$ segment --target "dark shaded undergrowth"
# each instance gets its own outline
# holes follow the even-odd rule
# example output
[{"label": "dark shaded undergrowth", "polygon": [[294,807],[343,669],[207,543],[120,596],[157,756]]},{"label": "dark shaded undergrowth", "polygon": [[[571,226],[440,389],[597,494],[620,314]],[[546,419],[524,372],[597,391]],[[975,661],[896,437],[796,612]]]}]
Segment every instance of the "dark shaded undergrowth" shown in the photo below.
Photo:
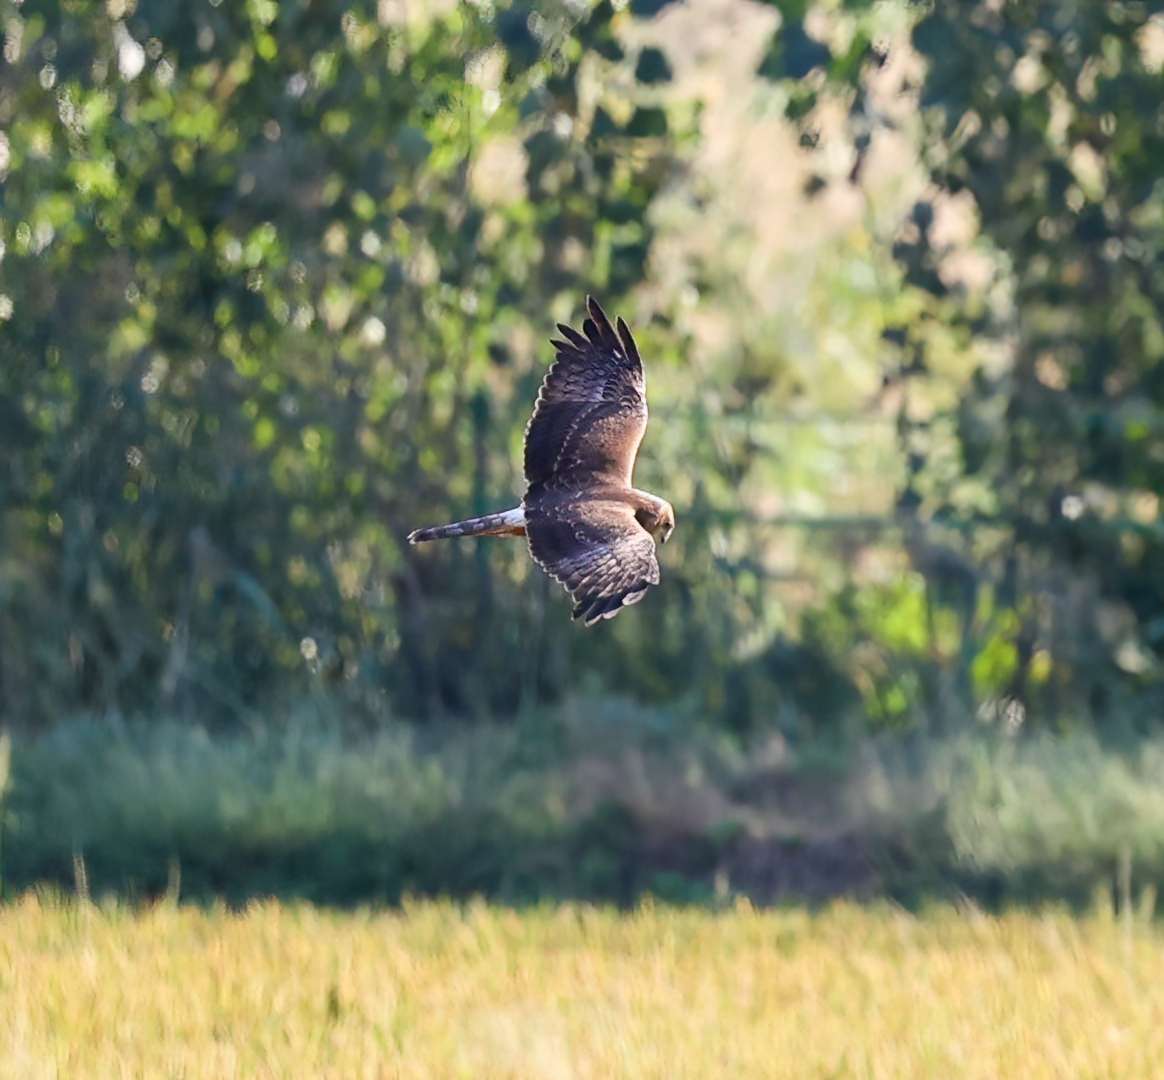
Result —
[{"label": "dark shaded undergrowth", "polygon": [[268,895],[326,903],[393,902],[406,895],[484,896],[515,904],[562,897],[630,904],[647,894],[675,902],[715,902],[743,894],[760,903],[888,896],[905,903],[962,896],[990,905],[1051,899],[1084,904],[1122,878],[1124,892],[1150,907],[1164,873],[1164,742],[1143,742],[1113,750],[1085,737],[1012,739],[987,731],[940,739],[906,738],[833,747],[792,747],[775,734],[740,744],[663,713],[609,701],[570,706],[506,727],[423,729],[394,724],[374,734],[345,732],[336,721],[303,715],[252,734],[220,736],[186,725],[89,719],[67,723],[38,738],[14,738],[4,808],[0,872],[5,895],[46,884],[144,900],[167,893],[194,900],[224,898],[233,903]]}]

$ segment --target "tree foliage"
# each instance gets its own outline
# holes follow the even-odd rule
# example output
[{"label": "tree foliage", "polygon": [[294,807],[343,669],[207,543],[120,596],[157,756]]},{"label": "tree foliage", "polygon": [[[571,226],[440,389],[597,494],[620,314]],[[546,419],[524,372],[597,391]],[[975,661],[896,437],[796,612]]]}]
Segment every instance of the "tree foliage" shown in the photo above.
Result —
[{"label": "tree foliage", "polygon": [[[1000,717],[1035,706],[1059,717],[1159,690],[1164,628],[1159,500],[1163,398],[1161,24],[1147,3],[1055,4],[1042,0],[740,4],[771,27],[746,104],[758,115],[775,106],[799,128],[799,158],[779,142],[767,167],[807,180],[782,196],[792,233],[834,214],[840,188],[867,196],[868,212],[823,255],[803,244],[777,281],[754,215],[725,215],[703,168],[717,156],[724,97],[700,85],[660,31],[692,7],[664,2],[408,4],[303,0],[170,4],[147,0],[1,0],[5,61],[0,70],[0,432],[0,716],[35,723],[81,709],[155,710],[234,721],[280,698],[338,694],[374,715],[508,715],[550,698],[598,689],[698,708],[730,723],[830,724],[853,712],[882,727],[986,702]],[[499,506],[520,494],[520,430],[545,365],[553,322],[575,318],[588,291],[630,317],[648,360],[655,416],[639,475],[678,506],[680,528],[665,554],[666,588],[598,633],[581,634],[519,545],[452,545],[418,554],[402,541],[409,528]],[[847,420],[891,423],[882,439],[844,434],[890,511],[849,514],[827,494],[845,424],[800,422],[845,377],[872,386],[885,366],[882,391]],[[887,140],[918,160],[916,194],[899,220],[879,201],[870,172]],[[813,283],[782,306],[766,301],[805,279]],[[794,421],[769,434],[776,409]]]},{"label": "tree foliage", "polygon": [[[540,10],[461,5],[423,22],[397,21],[393,5],[330,3],[27,3],[5,11],[7,61],[0,75],[4,157],[4,363],[0,384],[5,434],[2,705],[8,715],[52,715],[63,707],[213,706],[232,716],[280,688],[296,693],[330,683],[411,712],[512,708],[563,669],[563,637],[542,635],[542,604],[491,588],[484,560],[453,551],[422,562],[402,545],[409,526],[505,497],[514,431],[490,415],[531,401],[543,363],[529,342],[572,314],[588,289],[615,300],[640,277],[648,242],[643,210],[668,169],[663,115],[636,113],[622,123],[579,103],[584,67],[610,53],[612,8]],[[519,663],[535,640],[541,664]],[[523,669],[528,686],[496,674]]]},{"label": "tree foliage", "polygon": [[[1060,717],[1159,688],[1164,644],[1164,534],[1159,504],[1164,458],[1164,261],[1164,130],[1160,109],[1164,25],[1148,3],[959,2],[936,0],[919,7],[909,46],[924,61],[921,76],[903,89],[921,106],[920,147],[929,185],[900,231],[894,251],[905,285],[927,298],[922,320],[890,330],[907,374],[924,378],[929,371],[924,328],[927,320],[939,320],[967,341],[991,343],[1001,361],[979,368],[955,409],[933,424],[905,424],[912,474],[899,504],[905,514],[931,526],[959,526],[963,540],[949,558],[915,558],[938,598],[960,592],[967,618],[998,633],[995,649],[980,653],[976,672],[1024,704],[1044,705]],[[854,182],[872,138],[887,128],[869,90],[885,57],[858,31],[851,40],[864,51],[859,66],[820,43],[805,46],[799,22],[792,20],[780,32],[772,56],[791,56],[776,73],[795,76],[811,57],[837,84],[849,86]],[[935,217],[955,200],[969,209],[977,224],[976,251],[992,265],[988,287],[969,288],[950,267],[953,247]],[[929,459],[939,422],[953,426],[958,466],[944,475]]]}]

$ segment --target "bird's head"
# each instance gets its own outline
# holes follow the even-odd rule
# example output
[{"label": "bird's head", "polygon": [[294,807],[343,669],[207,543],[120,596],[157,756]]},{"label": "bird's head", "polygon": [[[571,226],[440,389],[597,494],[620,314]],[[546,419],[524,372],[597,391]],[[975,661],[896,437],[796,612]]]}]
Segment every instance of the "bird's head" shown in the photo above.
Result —
[{"label": "bird's head", "polygon": [[637,491],[634,494],[638,504],[635,510],[635,517],[640,526],[658,543],[664,543],[670,538],[675,526],[675,515],[672,505],[665,500],[645,492]]},{"label": "bird's head", "polygon": [[675,516],[673,508],[670,503],[660,499],[660,504],[654,527],[650,530],[657,541],[662,545],[667,542],[675,528]]}]

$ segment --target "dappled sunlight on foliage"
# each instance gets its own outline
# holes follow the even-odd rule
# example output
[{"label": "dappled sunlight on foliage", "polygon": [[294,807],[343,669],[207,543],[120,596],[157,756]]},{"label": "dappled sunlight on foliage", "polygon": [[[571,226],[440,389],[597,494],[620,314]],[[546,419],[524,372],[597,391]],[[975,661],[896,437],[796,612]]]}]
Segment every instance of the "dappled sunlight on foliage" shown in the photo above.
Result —
[{"label": "dappled sunlight on foliage", "polygon": [[[584,88],[603,93],[591,50],[611,39],[609,7],[583,19],[567,8],[536,21],[465,5],[402,25],[389,5],[74,5],[66,18],[53,5],[28,3],[12,14],[0,101],[6,130],[5,261],[12,315],[6,328],[7,523],[6,609],[29,651],[6,656],[5,712],[30,719],[72,705],[162,704],[237,715],[280,686],[329,685],[415,713],[514,708],[565,671],[569,639],[550,633],[540,665],[518,664],[527,637],[540,633],[544,593],[490,587],[487,563],[452,552],[439,567],[407,557],[404,522],[515,485],[510,451],[544,365],[533,345],[590,290],[616,298],[637,281],[648,240],[644,212],[673,155],[660,139],[594,130],[597,102],[580,102]],[[522,679],[501,683],[490,676],[498,668],[524,668]],[[299,643],[308,637],[317,644],[307,669]]]},{"label": "dappled sunlight on foliage", "polygon": [[[794,652],[803,613],[850,583],[853,552],[894,549],[888,511],[900,471],[892,414],[868,399],[881,383],[882,327],[899,309],[884,241],[910,183],[911,157],[890,168],[841,215],[802,196],[812,162],[778,108],[788,94],[737,66],[738,94],[726,99],[707,77],[727,64],[732,38],[711,34],[694,54],[695,12],[584,7],[348,5],[76,4],[67,12],[30,0],[10,14],[0,100],[4,137],[5,409],[5,625],[16,645],[4,655],[0,687],[5,715],[34,724],[78,708],[157,709],[236,722],[276,699],[335,694],[372,716],[504,715],[591,685],[657,701],[691,701],[745,730],[762,699],[813,712],[817,695],[763,683],[764,656]],[[519,437],[543,370],[553,321],[575,318],[587,290],[630,317],[646,352],[654,419],[640,473],[680,507],[681,537],[666,553],[667,589],[619,625],[581,636],[514,546],[411,553],[402,542],[408,526],[517,496]],[[719,13],[749,29],[758,63],[773,15],[737,2]],[[839,639],[814,666],[841,670],[847,643]],[[905,16],[890,12],[869,26],[900,35]]]},{"label": "dappled sunlight on foliage", "polygon": [[[0,722],[45,734],[79,714],[156,718],[219,734],[280,727],[276,718],[309,708],[375,740],[406,721],[521,731],[568,702],[624,700],[691,731],[814,747],[889,732],[901,737],[1091,729],[1111,738],[1156,727],[1164,669],[1161,505],[1164,389],[1164,139],[1159,98],[1164,26],[1147,4],[708,0],[577,3],[200,2],[8,0],[0,72],[0,431]],[[662,587],[614,622],[584,633],[518,542],[408,547],[409,528],[511,505],[521,495],[521,434],[550,356],[554,322],[577,322],[588,292],[631,323],[644,356],[652,418],[635,481],[674,503],[679,527],[662,556]]]}]

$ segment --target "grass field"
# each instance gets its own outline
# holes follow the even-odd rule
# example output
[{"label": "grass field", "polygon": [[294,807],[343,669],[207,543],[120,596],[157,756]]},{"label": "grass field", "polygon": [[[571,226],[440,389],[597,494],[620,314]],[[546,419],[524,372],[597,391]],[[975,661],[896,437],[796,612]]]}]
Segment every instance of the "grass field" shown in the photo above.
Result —
[{"label": "grass field", "polygon": [[244,903],[257,896],[350,908],[361,903],[393,903],[403,896],[481,897],[512,906],[554,900],[633,905],[645,897],[681,904],[742,895],[761,905],[886,897],[908,906],[967,897],[990,909],[1058,901],[1084,907],[1127,866],[1129,893],[1148,909],[1164,887],[1164,738],[1101,742],[1086,735],[1013,739],[981,733],[792,746],[774,732],[741,742],[620,701],[567,705],[520,724],[427,728],[398,723],[368,733],[347,730],[339,717],[284,717],[256,730],[217,733],[174,721],[79,720],[13,739],[7,791],[0,739],[0,896],[9,898],[46,885],[73,891],[77,864],[84,865],[90,896],[145,901],[176,891],[183,901]]},{"label": "grass field", "polygon": [[631,913],[571,906],[516,910],[422,902],[396,911],[337,912],[268,902],[239,913],[165,904],[137,911],[28,896],[0,909],[0,1075],[7,1077],[710,1077],[715,1076],[1032,1077],[1157,1075],[1164,1057],[1164,931],[1149,923],[1124,924],[1102,914],[1079,918],[1056,912],[992,917],[945,907],[915,917],[894,908],[839,905],[820,912],[643,908]]}]

